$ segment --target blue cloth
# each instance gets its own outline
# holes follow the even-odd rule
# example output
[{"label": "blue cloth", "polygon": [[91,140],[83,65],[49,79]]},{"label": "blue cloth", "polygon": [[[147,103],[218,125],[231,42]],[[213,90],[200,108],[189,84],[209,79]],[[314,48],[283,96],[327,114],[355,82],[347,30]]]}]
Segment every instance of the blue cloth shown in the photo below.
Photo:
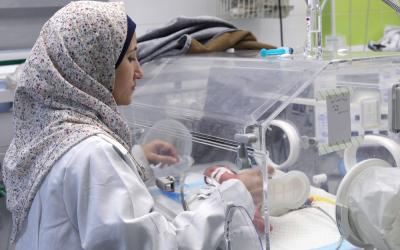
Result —
[{"label": "blue cloth", "polygon": [[134,33],[135,33],[136,25],[131,18],[127,15],[127,35],[124,43],[123,48],[115,65],[115,68],[117,68],[121,62],[123,58],[126,53],[127,49],[128,49]]}]

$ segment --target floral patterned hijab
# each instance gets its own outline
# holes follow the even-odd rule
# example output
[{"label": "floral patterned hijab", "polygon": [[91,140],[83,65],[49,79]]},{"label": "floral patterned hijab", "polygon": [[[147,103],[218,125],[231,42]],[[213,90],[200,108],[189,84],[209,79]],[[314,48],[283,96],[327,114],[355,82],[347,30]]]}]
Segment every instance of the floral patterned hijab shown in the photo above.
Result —
[{"label": "floral patterned hijab", "polygon": [[115,76],[115,66],[124,44],[127,34],[127,16],[121,3],[111,3],[84,1],[78,1],[69,4],[57,12],[44,25],[30,55],[26,61],[15,93],[14,110],[15,136],[5,156],[3,166],[3,177],[7,192],[7,207],[12,212],[13,226],[11,241],[14,242],[24,223],[34,198],[42,182],[57,160],[72,147],[87,137],[100,133],[111,135],[129,150],[132,144],[129,127],[118,112],[112,93]]}]

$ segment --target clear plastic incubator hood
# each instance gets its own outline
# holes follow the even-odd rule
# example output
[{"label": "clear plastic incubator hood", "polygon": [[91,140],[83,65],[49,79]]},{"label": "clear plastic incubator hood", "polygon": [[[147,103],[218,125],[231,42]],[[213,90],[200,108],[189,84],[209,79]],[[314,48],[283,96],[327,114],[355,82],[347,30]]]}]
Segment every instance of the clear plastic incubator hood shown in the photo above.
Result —
[{"label": "clear plastic incubator hood", "polygon": [[315,249],[332,246],[350,247],[341,249],[356,249],[341,236],[336,220],[336,195],[342,180],[351,169],[361,161],[371,158],[381,158],[396,168],[400,163],[400,148],[396,134],[390,131],[397,126],[396,100],[393,96],[392,86],[400,83],[400,57],[394,56],[372,57],[368,55],[353,55],[332,60],[308,60],[299,55],[261,58],[254,51],[175,57],[155,60],[142,65],[145,77],[138,81],[132,104],[121,110],[129,122],[137,143],[144,143],[157,139],[173,143],[181,160],[174,166],[151,166],[153,179],[147,183],[155,200],[155,208],[171,219],[181,211],[196,209],[207,196],[208,186],[219,185],[203,175],[207,169],[223,166],[237,173],[251,169],[260,169],[263,176],[263,197],[253,198],[256,209],[263,221],[261,228],[255,221],[255,216],[241,207],[227,207],[224,242],[217,247],[224,249]]}]

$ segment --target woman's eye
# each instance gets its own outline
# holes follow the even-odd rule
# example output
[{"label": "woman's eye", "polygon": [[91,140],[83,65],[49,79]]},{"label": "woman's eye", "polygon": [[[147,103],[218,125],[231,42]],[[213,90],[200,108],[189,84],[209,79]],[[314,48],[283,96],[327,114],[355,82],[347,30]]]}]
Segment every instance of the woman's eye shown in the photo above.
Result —
[{"label": "woman's eye", "polygon": [[136,57],[128,57],[129,62],[132,62],[136,60]]}]

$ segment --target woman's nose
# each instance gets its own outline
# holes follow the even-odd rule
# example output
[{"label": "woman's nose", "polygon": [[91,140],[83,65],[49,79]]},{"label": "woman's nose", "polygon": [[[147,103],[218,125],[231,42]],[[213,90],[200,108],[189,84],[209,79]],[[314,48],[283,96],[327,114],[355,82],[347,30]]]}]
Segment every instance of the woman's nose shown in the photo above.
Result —
[{"label": "woman's nose", "polygon": [[135,70],[135,79],[139,79],[143,78],[144,74],[144,73],[139,63],[138,62],[137,68]]}]

